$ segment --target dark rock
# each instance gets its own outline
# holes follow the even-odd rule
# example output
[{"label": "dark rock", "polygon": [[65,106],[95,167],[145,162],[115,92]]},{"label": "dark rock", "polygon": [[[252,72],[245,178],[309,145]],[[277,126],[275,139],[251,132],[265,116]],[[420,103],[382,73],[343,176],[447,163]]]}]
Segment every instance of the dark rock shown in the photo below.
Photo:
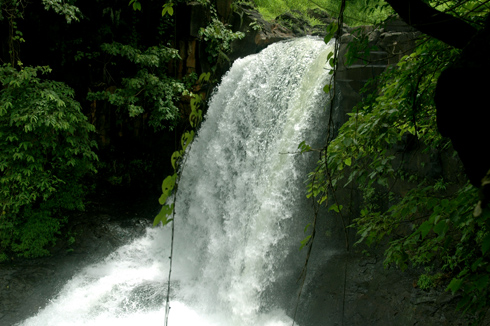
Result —
[{"label": "dark rock", "polygon": [[[208,17],[209,13],[207,9],[201,4],[197,2],[189,2],[187,5],[187,9],[184,13],[183,17],[190,17],[188,25],[189,25],[189,31],[188,35],[197,38],[199,30],[207,25]],[[186,26],[185,23],[180,26]],[[190,14],[188,13],[190,10]]]},{"label": "dark rock", "polygon": [[223,18],[226,22],[232,11],[232,4],[233,0],[217,0],[216,3],[217,11],[220,17],[224,17]]},{"label": "dark rock", "polygon": [[400,17],[396,16],[392,16],[387,19],[382,25],[383,28],[389,31],[393,32],[397,32],[410,33],[417,32],[417,30],[404,22]]},{"label": "dark rock", "polygon": [[235,13],[233,25],[236,29],[246,33],[246,37],[243,39],[235,42],[232,47],[233,51],[229,58],[233,61],[236,58],[259,52],[272,43],[287,39],[293,38],[294,34],[287,28],[278,24],[265,21],[257,11],[249,6],[239,6]]}]

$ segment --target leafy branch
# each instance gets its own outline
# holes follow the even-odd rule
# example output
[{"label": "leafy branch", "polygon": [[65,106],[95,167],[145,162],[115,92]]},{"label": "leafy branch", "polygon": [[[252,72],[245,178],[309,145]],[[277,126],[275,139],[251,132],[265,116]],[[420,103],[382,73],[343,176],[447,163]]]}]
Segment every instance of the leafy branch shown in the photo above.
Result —
[{"label": "leafy branch", "polygon": [[80,210],[84,209],[83,198],[86,192],[81,179],[88,174],[96,172],[94,164],[98,159],[92,149],[97,145],[89,138],[95,129],[82,113],[80,104],[74,100],[74,90],[62,83],[38,77],[51,71],[50,67],[24,67],[19,70],[5,64],[0,69],[0,146],[2,150],[0,154],[0,261],[5,260],[14,253],[19,256],[28,257],[37,257],[49,254],[46,246],[55,242],[62,226],[66,221],[65,210]]},{"label": "leafy branch", "polygon": [[[161,225],[164,226],[172,221],[170,261],[167,289],[165,315],[165,325],[168,325],[168,317],[170,309],[170,283],[172,270],[175,217],[175,209],[178,186],[182,172],[185,166],[186,152],[190,150],[190,147],[195,135],[195,130],[185,131],[181,137],[181,149],[174,152],[171,157],[171,163],[174,170],[173,174],[165,178],[162,184],[162,194],[159,199],[159,202],[162,207],[159,213],[154,219],[153,226]],[[191,112],[189,118],[189,122],[192,128],[197,129],[202,121],[202,111],[203,99],[201,95],[191,94]],[[210,73],[202,73],[198,80],[199,83],[204,83],[209,81]],[[168,204],[168,198],[172,196],[172,203]]]},{"label": "leafy branch", "polygon": [[[425,267],[448,276],[447,290],[462,295],[457,307],[462,311],[473,314],[485,311],[490,295],[488,288],[490,265],[490,213],[485,210],[480,215],[472,213],[478,199],[477,190],[469,184],[460,184],[457,175],[441,172],[441,176],[433,177],[423,172],[426,161],[431,155],[439,155],[450,150],[449,139],[442,138],[437,130],[435,105],[432,96],[437,79],[442,69],[458,55],[459,51],[449,48],[441,42],[431,39],[421,39],[413,53],[403,57],[397,65],[366,85],[364,100],[350,114],[349,119],[340,129],[337,137],[329,143],[314,172],[309,175],[308,196],[316,198],[319,203],[326,203],[329,194],[346,187],[356,187],[362,195],[363,201],[352,227],[356,227],[359,239],[356,244],[376,245],[388,239],[384,267],[395,266],[403,270],[411,266]],[[420,152],[417,163],[410,163],[400,151],[400,146],[416,147]],[[393,190],[411,186],[410,190],[402,194]],[[427,274],[421,274],[420,283],[427,285]],[[337,203],[331,207],[334,211],[341,210]],[[409,164],[416,164],[415,171]]]}]

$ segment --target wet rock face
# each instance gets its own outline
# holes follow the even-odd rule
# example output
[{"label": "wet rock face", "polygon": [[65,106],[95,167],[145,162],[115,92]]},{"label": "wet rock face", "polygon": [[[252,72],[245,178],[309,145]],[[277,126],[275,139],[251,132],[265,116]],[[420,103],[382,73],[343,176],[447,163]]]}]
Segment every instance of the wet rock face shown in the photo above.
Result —
[{"label": "wet rock face", "polygon": [[[411,325],[469,325],[468,321],[463,318],[460,313],[455,311],[457,298],[446,292],[441,288],[437,290],[424,291],[416,287],[416,276],[412,271],[404,272],[392,269],[384,269],[382,262],[383,256],[367,258],[358,252],[333,256],[328,264],[320,269],[318,277],[323,280],[319,290],[313,289],[312,295],[324,301],[318,300],[311,302],[310,313],[311,319],[306,320],[306,325],[320,325],[322,320],[327,325],[371,326],[398,325],[402,326]],[[338,275],[334,283],[331,275]],[[331,294],[326,297],[323,293]]]},{"label": "wet rock face", "polygon": [[[428,290],[422,290],[417,284],[418,276],[420,271],[408,269],[403,272],[393,267],[386,269],[383,265],[383,247],[375,249],[369,248],[369,256],[362,252],[362,248],[351,246],[350,251],[346,250],[341,220],[323,212],[322,218],[318,226],[317,234],[322,235],[329,231],[329,236],[316,236],[308,269],[308,277],[298,309],[297,324],[303,326],[316,326],[320,325],[333,326],[397,326],[424,325],[469,326],[472,322],[455,309],[459,298],[446,291],[444,285]],[[350,243],[353,244],[355,230],[349,230]],[[484,325],[490,325],[490,319],[488,318]]]}]

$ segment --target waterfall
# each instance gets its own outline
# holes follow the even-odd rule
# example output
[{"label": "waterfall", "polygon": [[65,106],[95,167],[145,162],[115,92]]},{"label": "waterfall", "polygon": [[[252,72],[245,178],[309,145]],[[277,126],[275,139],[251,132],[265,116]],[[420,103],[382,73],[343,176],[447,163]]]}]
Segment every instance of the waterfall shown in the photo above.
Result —
[{"label": "waterfall", "polygon": [[[329,77],[325,59],[332,48],[319,39],[308,37],[271,45],[260,53],[236,60],[211,99],[208,113],[187,156],[176,200],[175,235],[169,322],[171,326],[205,325],[222,326],[274,326],[291,325],[291,317],[299,286],[296,282],[304,262],[304,252],[298,251],[305,226],[312,217],[305,200],[304,180],[315,156],[294,154],[303,139],[313,144],[321,142],[327,98],[322,89]],[[120,248],[99,263],[85,268],[72,278],[54,299],[36,315],[24,321],[20,325],[163,325],[166,288],[169,264],[170,232],[168,227],[148,229],[145,236]]]}]

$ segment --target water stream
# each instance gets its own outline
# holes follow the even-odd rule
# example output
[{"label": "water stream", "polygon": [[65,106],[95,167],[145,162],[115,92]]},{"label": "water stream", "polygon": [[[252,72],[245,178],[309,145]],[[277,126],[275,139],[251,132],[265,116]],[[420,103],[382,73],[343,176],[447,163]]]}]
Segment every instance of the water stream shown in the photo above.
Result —
[{"label": "water stream", "polygon": [[[304,227],[312,217],[305,199],[304,180],[309,167],[316,157],[309,155],[294,155],[300,142],[321,143],[326,104],[328,100],[322,90],[329,77],[325,59],[332,48],[316,38],[302,38],[274,44],[257,54],[236,61],[212,97],[207,115],[187,158],[176,201],[175,240],[169,325],[174,326],[198,325],[203,326],[277,326],[290,325],[299,286],[295,281],[301,271],[305,253],[298,250]],[[99,263],[85,268],[72,278],[54,298],[36,315],[24,321],[20,325],[163,325],[166,288],[169,264],[170,229],[150,228],[145,236],[120,248]]]}]

